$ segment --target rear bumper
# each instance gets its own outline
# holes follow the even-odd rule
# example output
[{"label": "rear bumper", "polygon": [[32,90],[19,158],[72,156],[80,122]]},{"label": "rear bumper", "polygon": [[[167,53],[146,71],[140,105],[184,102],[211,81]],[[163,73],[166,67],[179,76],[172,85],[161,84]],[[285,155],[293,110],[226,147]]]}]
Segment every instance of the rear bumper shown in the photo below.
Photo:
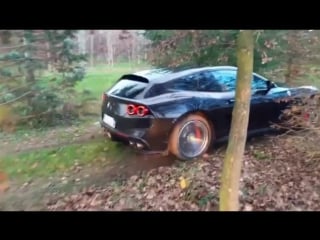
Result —
[{"label": "rear bumper", "polygon": [[[120,131],[117,129],[111,127],[105,123],[101,119],[100,123],[101,127],[113,135],[129,144],[140,151],[144,151],[158,153],[164,152],[167,150],[168,140],[169,131],[168,124],[163,124],[162,121],[155,121],[150,128],[140,129],[142,128],[136,129],[131,128],[129,132]],[[157,129],[161,129],[161,131],[157,131]]]},{"label": "rear bumper", "polygon": [[145,150],[150,150],[150,146],[148,142],[145,140],[141,138],[131,136],[122,132],[118,131],[118,130],[111,127],[110,127],[102,121],[100,121],[100,124],[102,128],[103,128],[112,134],[126,141],[131,142],[143,144]]}]

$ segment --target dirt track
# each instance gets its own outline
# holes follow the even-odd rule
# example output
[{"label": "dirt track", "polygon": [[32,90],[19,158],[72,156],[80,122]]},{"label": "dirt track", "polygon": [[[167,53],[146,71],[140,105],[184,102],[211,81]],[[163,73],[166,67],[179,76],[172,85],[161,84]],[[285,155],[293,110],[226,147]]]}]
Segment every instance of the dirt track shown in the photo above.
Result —
[{"label": "dirt track", "polygon": [[[34,210],[45,209],[47,195],[51,196],[57,194],[74,192],[84,187],[95,185],[96,186],[105,186],[108,182],[116,180],[123,180],[135,174],[162,166],[171,166],[175,160],[171,157],[163,157],[159,155],[148,155],[138,154],[130,152],[129,154],[119,157],[115,156],[114,161],[106,165],[101,165],[83,166],[80,170],[76,169],[66,176],[54,176],[49,179],[35,179],[30,182],[22,183],[11,180],[9,190],[4,194],[0,194],[0,210]],[[93,124],[80,130],[76,127],[72,127],[61,129],[52,129],[43,136],[24,136],[16,142],[11,140],[3,141],[4,147],[0,149],[0,157],[9,154],[14,154],[48,148],[53,148],[73,144],[79,144],[94,141],[103,140],[105,137],[100,127],[96,124]],[[130,151],[127,146],[123,146],[123,151]],[[129,159],[115,159],[118,158],[128,158]]]},{"label": "dirt track", "polygon": [[[95,164],[74,169],[66,175],[34,180],[23,184],[10,183],[10,188],[6,193],[0,196],[0,210],[124,210],[128,209],[141,210],[217,210],[219,182],[225,146],[223,144],[214,149],[214,154],[198,161],[183,164],[171,157],[164,157],[157,155],[145,155],[132,153],[125,145],[121,151],[128,153],[115,156],[112,162],[105,164]],[[299,148],[301,144],[290,137],[279,138],[272,136],[252,139],[248,142],[244,159],[241,183],[241,210],[320,210],[319,195],[319,172],[320,168],[319,159],[314,156],[312,158]],[[26,137],[18,147],[13,143],[8,143],[2,153],[27,151],[34,149],[86,142],[96,140],[98,141],[104,137],[100,128],[92,125],[80,131],[76,128],[55,130],[41,137]],[[186,189],[181,189],[179,181],[182,176],[189,180],[190,186]],[[115,159],[122,158],[120,162]],[[64,133],[65,137],[60,134]]]},{"label": "dirt track", "polygon": [[83,143],[98,138],[103,138],[102,129],[97,125],[92,124],[81,128],[81,130],[77,127],[71,126],[73,127],[57,128],[47,131],[45,135],[37,136],[31,136],[25,135],[16,141],[9,140],[4,137],[1,139],[0,157],[8,154],[25,152],[39,149],[55,147],[63,146],[68,144]]}]

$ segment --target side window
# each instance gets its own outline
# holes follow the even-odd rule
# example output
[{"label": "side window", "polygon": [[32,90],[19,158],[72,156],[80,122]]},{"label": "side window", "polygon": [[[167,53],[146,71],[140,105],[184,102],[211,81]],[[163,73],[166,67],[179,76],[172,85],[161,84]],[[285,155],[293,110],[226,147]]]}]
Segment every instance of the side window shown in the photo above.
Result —
[{"label": "side window", "polygon": [[263,79],[262,79],[256,75],[253,75],[252,84],[252,90],[262,90],[267,89],[267,82]]},{"label": "side window", "polygon": [[218,71],[213,71],[211,72],[214,76],[216,80],[224,89],[224,91],[235,91],[236,87],[236,85],[237,71],[233,70],[216,70]]},{"label": "side window", "polygon": [[201,78],[199,78],[199,86],[198,90],[200,91],[213,92],[222,92],[226,90],[224,86],[220,84],[219,83],[215,77],[214,73],[209,71],[208,71],[201,73]]},{"label": "side window", "polygon": [[191,75],[172,80],[168,82],[156,84],[151,87],[146,94],[145,97],[146,98],[157,96],[163,94],[172,92],[177,91],[195,91],[197,90],[198,82],[197,77],[194,73],[194,75]]},{"label": "side window", "polygon": [[[226,88],[228,92],[229,91],[234,91],[236,90],[237,72],[238,71],[232,70],[219,70],[211,72],[214,74],[214,75],[219,84],[220,84]],[[257,75],[253,75],[252,83],[251,86],[252,90],[262,90],[267,88],[266,81],[258,76]]]},{"label": "side window", "polygon": [[178,90],[191,91],[195,91],[197,90],[198,80],[198,74],[192,74],[194,75],[190,75],[183,77],[179,78],[169,82],[167,86],[168,89],[171,90]]}]

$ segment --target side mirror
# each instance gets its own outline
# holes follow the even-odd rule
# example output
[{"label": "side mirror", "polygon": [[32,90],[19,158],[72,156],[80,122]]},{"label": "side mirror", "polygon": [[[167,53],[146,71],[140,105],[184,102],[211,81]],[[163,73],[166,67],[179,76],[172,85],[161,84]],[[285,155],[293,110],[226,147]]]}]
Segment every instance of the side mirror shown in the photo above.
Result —
[{"label": "side mirror", "polygon": [[267,83],[267,89],[269,90],[275,87],[276,86],[272,81],[268,80]]}]

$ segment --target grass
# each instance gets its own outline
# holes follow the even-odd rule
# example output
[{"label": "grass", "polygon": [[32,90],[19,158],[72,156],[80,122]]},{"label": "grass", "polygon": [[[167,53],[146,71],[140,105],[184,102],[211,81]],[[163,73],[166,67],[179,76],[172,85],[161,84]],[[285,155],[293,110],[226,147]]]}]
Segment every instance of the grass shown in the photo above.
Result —
[{"label": "grass", "polygon": [[[109,88],[124,74],[134,72],[151,67],[144,63],[139,64],[135,63],[117,63],[112,67],[105,65],[99,65],[92,67],[87,67],[85,77],[81,81],[76,84],[75,88],[79,95],[75,100],[79,103],[88,99],[99,102],[100,104],[101,94]],[[44,86],[54,85],[58,84],[56,82],[50,80],[55,76],[51,73],[45,73],[41,80],[39,84]],[[86,91],[90,94],[85,94]]]},{"label": "grass", "polygon": [[[106,161],[113,160],[115,155],[117,159],[127,152],[119,149],[117,144],[109,142],[106,143],[103,139],[98,142],[96,141],[80,145],[70,145],[58,148],[35,150],[29,152],[5,156],[0,159],[0,169],[6,172],[12,178],[25,180],[40,177],[46,177],[58,172],[67,171],[76,164],[84,165],[98,161]],[[87,73],[84,79],[74,87],[79,93],[79,100],[82,100],[84,96],[82,93],[86,90],[90,92],[90,96],[96,100],[91,104],[100,107],[100,101],[102,92],[108,89],[121,75],[143,69],[148,68],[146,64],[137,64],[119,63],[111,67],[104,65],[100,65],[87,69]],[[59,128],[55,129],[22,129],[12,134],[0,132],[0,140],[15,144],[33,138],[45,139],[50,131],[57,131],[56,137],[64,138],[63,134],[64,128]],[[43,80],[42,84],[52,84],[48,81],[53,76],[45,76]],[[87,124],[83,121],[78,128],[81,129],[81,125]],[[70,137],[70,133],[66,132],[66,138]],[[92,124],[92,118],[89,123]]]},{"label": "grass", "polygon": [[100,100],[101,94],[106,90],[111,87],[113,83],[117,80],[124,74],[144,69],[148,67],[146,64],[139,64],[131,65],[127,63],[120,63],[113,66],[115,67],[110,67],[103,65],[99,65],[88,69],[86,76],[83,80],[76,85],[76,89],[78,92],[82,92],[86,90],[90,91],[91,95],[95,97],[98,100]]},{"label": "grass", "polygon": [[19,154],[6,156],[0,159],[0,168],[7,173],[10,179],[13,179],[27,181],[31,179],[42,177],[47,177],[59,172],[68,172],[74,165],[83,165],[100,162],[103,163],[114,162],[123,158],[128,152],[124,151],[122,146],[116,143],[105,140],[99,140],[80,145],[78,144],[71,145],[49,149],[43,149]]},{"label": "grass", "polygon": [[80,135],[84,134],[89,126],[90,128],[92,124],[92,119],[82,120],[81,122],[77,122],[73,123],[73,128],[67,127],[63,127],[59,126],[51,127],[35,128],[27,129],[23,127],[17,128],[14,133],[0,132],[0,142],[7,142],[13,144],[17,144],[21,143],[25,141],[29,141],[32,139],[44,140],[47,141],[50,135],[51,137],[58,138],[61,140],[67,140],[71,141],[75,137],[75,134]]},{"label": "grass", "polygon": [[253,152],[253,156],[258,160],[265,160],[269,159],[268,153],[267,155],[264,151],[256,150],[254,151]]},{"label": "grass", "polygon": [[114,65],[114,67],[109,67],[105,65],[100,65],[87,69],[87,73],[84,79],[77,84],[75,88],[80,94],[75,98],[76,102],[83,102],[82,110],[83,112],[90,113],[90,115],[99,115],[100,108],[101,98],[102,93],[109,89],[123,74],[129,73],[143,69],[148,68],[146,64],[132,65],[124,63]]},{"label": "grass", "polygon": [[34,137],[43,137],[47,134],[48,130],[46,128],[45,130],[40,128],[41,129],[28,129],[22,128],[15,131],[14,134],[10,133],[2,132],[0,132],[0,141],[17,142],[22,141],[25,139],[31,138]]}]

